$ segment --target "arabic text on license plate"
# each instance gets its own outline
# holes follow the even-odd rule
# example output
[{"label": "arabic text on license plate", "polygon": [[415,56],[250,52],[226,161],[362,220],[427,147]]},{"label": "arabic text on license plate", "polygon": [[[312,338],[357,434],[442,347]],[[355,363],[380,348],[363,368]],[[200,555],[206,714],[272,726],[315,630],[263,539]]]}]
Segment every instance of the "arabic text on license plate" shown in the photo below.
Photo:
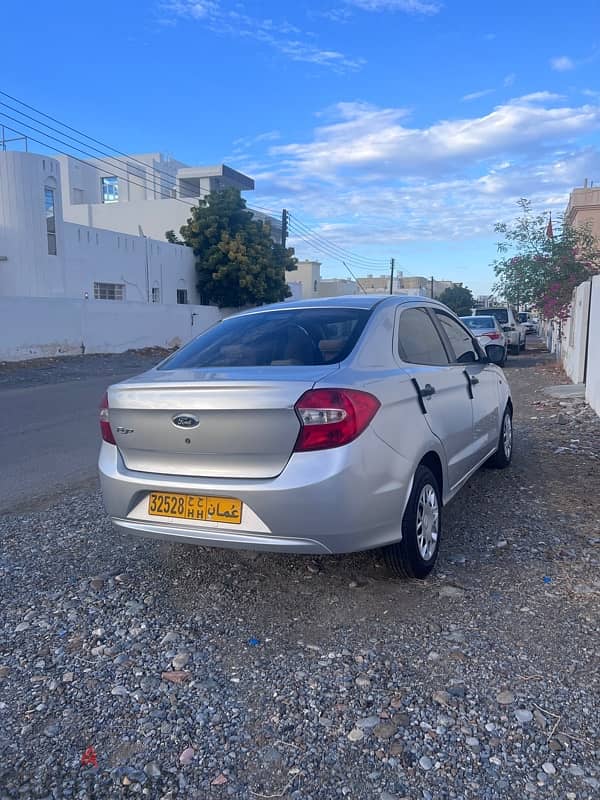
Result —
[{"label": "arabic text on license plate", "polygon": [[148,511],[150,515],[171,517],[183,519],[222,522],[233,524],[241,524],[242,503],[239,499],[208,496],[201,496],[156,492],[149,494]]}]

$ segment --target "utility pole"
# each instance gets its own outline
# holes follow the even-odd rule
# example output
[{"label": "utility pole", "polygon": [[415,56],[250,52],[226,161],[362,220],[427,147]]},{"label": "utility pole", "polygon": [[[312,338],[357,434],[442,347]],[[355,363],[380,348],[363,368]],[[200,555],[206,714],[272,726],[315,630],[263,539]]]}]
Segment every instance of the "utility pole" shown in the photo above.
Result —
[{"label": "utility pole", "polygon": [[431,299],[434,299],[434,278],[435,277],[431,276]]},{"label": "utility pole", "polygon": [[281,230],[281,244],[284,249],[286,246],[286,241],[288,234],[288,229],[289,215],[287,209],[282,209]]},{"label": "utility pole", "polygon": [[393,293],[394,270],[395,266],[395,259],[392,257],[390,261],[390,290],[389,292],[391,296]]}]

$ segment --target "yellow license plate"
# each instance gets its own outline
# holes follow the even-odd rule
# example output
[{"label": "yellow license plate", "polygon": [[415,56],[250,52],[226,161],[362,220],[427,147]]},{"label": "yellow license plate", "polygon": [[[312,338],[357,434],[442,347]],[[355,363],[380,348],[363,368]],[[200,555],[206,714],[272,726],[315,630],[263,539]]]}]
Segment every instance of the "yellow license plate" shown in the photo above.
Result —
[{"label": "yellow license plate", "polygon": [[232,498],[154,492],[149,495],[148,506],[148,513],[151,515],[190,520],[197,520],[217,522],[224,522],[232,524],[240,524],[242,513],[242,501]]}]

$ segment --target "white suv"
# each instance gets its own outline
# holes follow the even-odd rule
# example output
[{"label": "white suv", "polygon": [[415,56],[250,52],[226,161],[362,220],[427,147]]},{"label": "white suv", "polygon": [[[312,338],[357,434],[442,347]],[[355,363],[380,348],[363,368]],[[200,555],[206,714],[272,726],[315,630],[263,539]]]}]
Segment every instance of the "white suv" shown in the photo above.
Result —
[{"label": "white suv", "polygon": [[526,327],[519,322],[518,313],[510,306],[503,307],[483,308],[475,310],[475,316],[493,316],[497,319],[506,335],[509,348],[515,355],[526,348]]}]

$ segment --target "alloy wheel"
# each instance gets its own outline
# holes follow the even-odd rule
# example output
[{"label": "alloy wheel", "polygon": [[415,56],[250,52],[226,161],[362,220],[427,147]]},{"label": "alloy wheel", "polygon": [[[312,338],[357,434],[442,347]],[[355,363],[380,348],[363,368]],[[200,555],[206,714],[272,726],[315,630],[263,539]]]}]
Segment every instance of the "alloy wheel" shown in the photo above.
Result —
[{"label": "alloy wheel", "polygon": [[437,496],[433,487],[429,484],[425,484],[422,489],[419,498],[417,509],[416,529],[418,550],[421,557],[426,561],[430,560],[435,552],[437,545],[439,533],[439,509]]}]

